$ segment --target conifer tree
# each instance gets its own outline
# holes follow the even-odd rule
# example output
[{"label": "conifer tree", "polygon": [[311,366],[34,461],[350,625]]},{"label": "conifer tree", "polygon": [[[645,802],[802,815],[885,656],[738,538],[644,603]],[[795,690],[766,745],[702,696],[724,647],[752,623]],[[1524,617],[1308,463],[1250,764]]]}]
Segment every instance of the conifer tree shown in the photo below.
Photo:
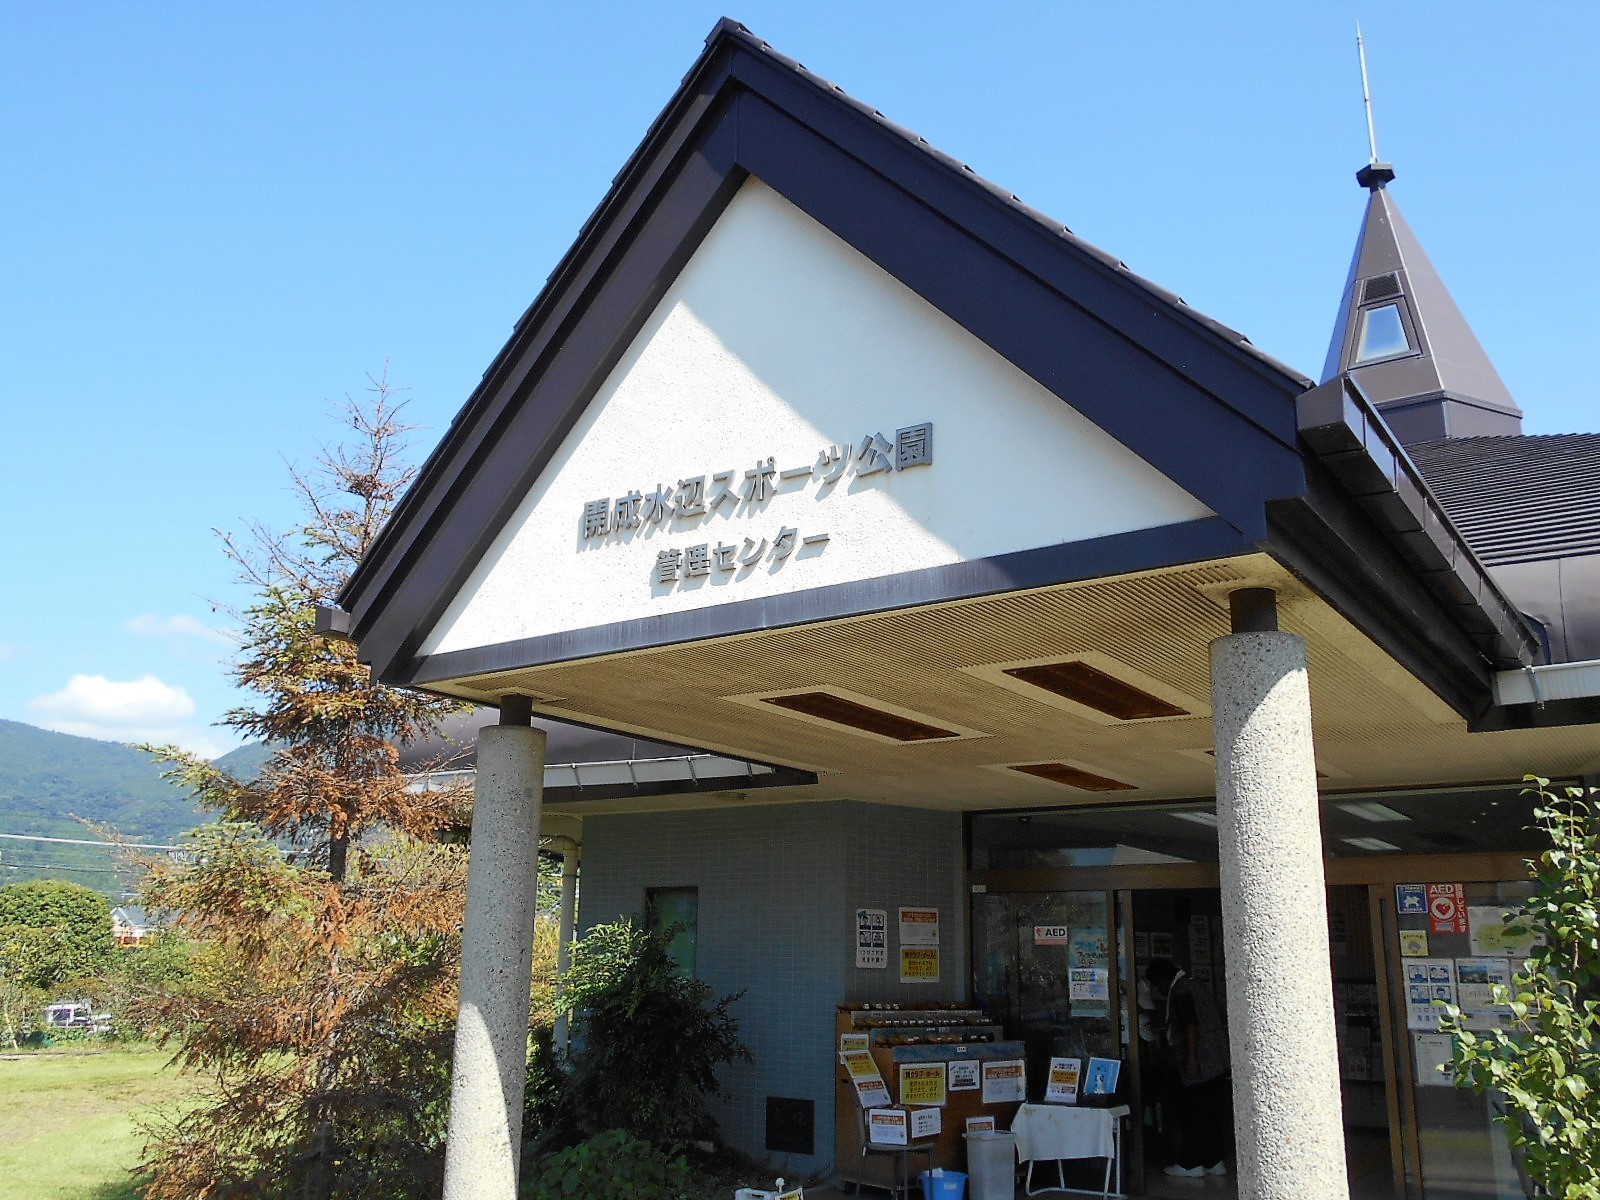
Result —
[{"label": "conifer tree", "polygon": [[176,1061],[207,1080],[200,1104],[154,1128],[146,1156],[150,1200],[235,1196],[326,1198],[412,1196],[429,1192],[441,1158],[466,856],[437,837],[456,820],[461,798],[451,791],[415,790],[399,766],[397,748],[429,737],[454,703],[375,682],[351,643],[315,635],[315,606],[332,602],[411,479],[393,389],[380,377],[365,402],[346,402],[347,439],[290,477],[305,516],[286,536],[254,524],[243,537],[221,534],[225,552],[256,596],[240,614],[240,649],[233,676],[257,701],[228,712],[223,723],[273,751],[257,777],[246,780],[171,748],[156,751],[222,822],[198,831],[186,862],[155,865],[147,881],[145,903],[175,913],[198,945],[193,972],[183,989],[150,997],[143,1006],[176,1043]]}]

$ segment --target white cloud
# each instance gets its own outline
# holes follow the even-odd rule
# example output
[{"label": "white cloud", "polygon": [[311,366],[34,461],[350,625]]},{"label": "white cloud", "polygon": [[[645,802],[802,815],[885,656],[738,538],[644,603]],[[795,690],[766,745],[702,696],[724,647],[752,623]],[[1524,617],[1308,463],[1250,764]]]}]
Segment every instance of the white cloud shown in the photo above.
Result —
[{"label": "white cloud", "polygon": [[123,742],[172,742],[203,754],[215,753],[220,741],[214,733],[188,723],[195,713],[195,703],[184,688],[167,684],[151,674],[133,681],[111,681],[102,675],[73,675],[62,690],[32,699],[27,707],[42,727],[79,736]]},{"label": "white cloud", "polygon": [[227,632],[214,628],[187,614],[176,614],[165,617],[147,613],[133,617],[126,622],[124,628],[131,633],[147,636],[172,636],[193,638],[233,646],[236,641]]}]

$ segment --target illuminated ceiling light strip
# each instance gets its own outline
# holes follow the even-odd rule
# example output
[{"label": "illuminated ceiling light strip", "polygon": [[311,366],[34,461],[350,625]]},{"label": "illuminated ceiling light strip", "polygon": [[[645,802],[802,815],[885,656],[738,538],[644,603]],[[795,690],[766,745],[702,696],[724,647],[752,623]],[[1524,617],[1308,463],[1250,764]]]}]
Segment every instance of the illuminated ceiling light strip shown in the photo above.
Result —
[{"label": "illuminated ceiling light strip", "polygon": [[901,742],[917,742],[960,737],[959,733],[878,709],[825,692],[814,691],[760,698],[762,703]]},{"label": "illuminated ceiling light strip", "polygon": [[1091,772],[1060,762],[1043,763],[1011,766],[1012,770],[1085,791],[1102,792],[1134,790],[1135,785]]},{"label": "illuminated ceiling light strip", "polygon": [[1004,669],[1005,675],[1124,721],[1189,715],[1188,711],[1083,662],[1069,661]]},{"label": "illuminated ceiling light strip", "polygon": [[1367,821],[1377,823],[1410,821],[1412,818],[1406,814],[1377,802],[1359,802],[1355,803],[1340,803],[1336,807],[1345,812]]},{"label": "illuminated ceiling light strip", "polygon": [[1340,840],[1348,845],[1361,849],[1378,852],[1390,852],[1399,851],[1401,847],[1381,839],[1373,837],[1345,837]]}]

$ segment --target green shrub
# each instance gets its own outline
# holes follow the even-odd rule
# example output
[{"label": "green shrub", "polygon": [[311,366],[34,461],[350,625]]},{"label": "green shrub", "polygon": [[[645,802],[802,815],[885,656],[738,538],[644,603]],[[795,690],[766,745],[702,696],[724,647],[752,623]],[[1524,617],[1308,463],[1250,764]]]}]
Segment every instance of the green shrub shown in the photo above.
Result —
[{"label": "green shrub", "polygon": [[1535,892],[1521,908],[1513,927],[1539,936],[1521,968],[1514,973],[1510,988],[1495,985],[1494,1003],[1507,1005],[1513,1018],[1509,1027],[1478,1031],[1465,1029],[1459,1007],[1449,1006],[1443,1028],[1454,1037],[1455,1083],[1479,1093],[1492,1092],[1503,1098],[1504,1112],[1497,1117],[1540,1195],[1569,1200],[1591,1200],[1600,1194],[1600,949],[1600,820],[1591,804],[1593,793],[1576,787],[1553,791],[1547,778],[1527,776],[1536,801],[1535,815],[1552,844],[1533,864]]},{"label": "green shrub", "polygon": [[682,1156],[670,1156],[620,1129],[612,1129],[545,1158],[527,1179],[522,1194],[530,1200],[688,1200],[691,1174]]},{"label": "green shrub", "polygon": [[715,999],[708,985],[682,975],[669,955],[675,928],[646,929],[626,920],[596,927],[575,945],[561,1004],[574,1014],[576,1051],[570,1064],[567,1101],[584,1132],[620,1129],[667,1149],[715,1133],[705,1100],[718,1092],[716,1070],[723,1063],[751,1056],[737,1036],[737,1024],[730,1011],[739,994]]}]

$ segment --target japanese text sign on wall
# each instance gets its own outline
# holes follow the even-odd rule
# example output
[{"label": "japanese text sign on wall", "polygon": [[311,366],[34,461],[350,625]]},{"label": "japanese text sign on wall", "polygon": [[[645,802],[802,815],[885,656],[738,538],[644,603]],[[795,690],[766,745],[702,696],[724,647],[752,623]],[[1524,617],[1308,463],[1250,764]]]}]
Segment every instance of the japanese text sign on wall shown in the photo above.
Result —
[{"label": "japanese text sign on wall", "polygon": [[1428,884],[1428,910],[1431,930],[1436,934],[1468,933],[1468,915],[1466,910],[1463,884]]}]

